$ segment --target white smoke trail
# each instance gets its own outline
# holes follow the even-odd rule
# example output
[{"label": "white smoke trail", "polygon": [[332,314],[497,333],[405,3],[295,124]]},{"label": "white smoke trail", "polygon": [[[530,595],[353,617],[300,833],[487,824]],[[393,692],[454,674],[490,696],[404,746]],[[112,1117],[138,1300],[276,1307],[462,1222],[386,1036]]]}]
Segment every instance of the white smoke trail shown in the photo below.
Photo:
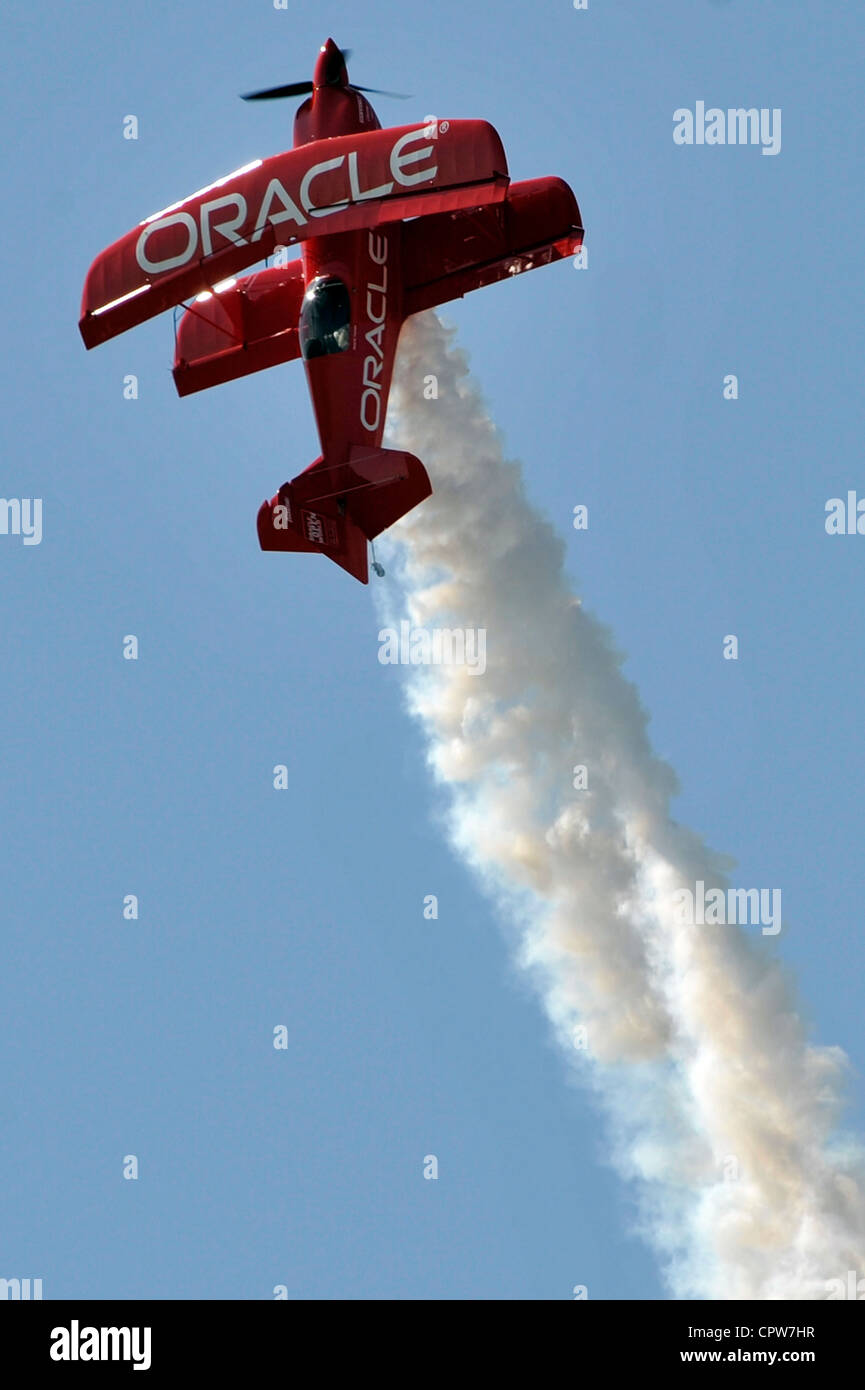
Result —
[{"label": "white smoke trail", "polygon": [[[519,959],[533,973],[559,1036],[596,1089],[611,1119],[617,1164],[640,1187],[646,1233],[660,1253],[673,1296],[685,1298],[802,1299],[833,1297],[831,1281],[865,1273],[865,1166],[860,1148],[837,1132],[847,1063],[840,1049],[809,1046],[790,986],[762,940],[736,926],[691,926],[680,923],[671,895],[681,887],[726,887],[725,864],[669,815],[676,776],[649,748],[644,710],[606,630],[574,600],[563,571],[564,546],[525,498],[519,465],[508,462],[463,357],[434,313],[409,319],[401,338],[389,422],[394,443],[414,451],[428,466],[435,494],[396,528],[399,602],[413,628],[486,629],[486,673],[474,675],[466,665],[412,666],[408,684],[409,705],[424,730],[435,775],[449,790],[449,826],[453,842],[519,930]],[[589,790],[574,791],[570,771],[579,762],[589,767]],[[437,379],[437,400],[424,396],[430,375]]]}]

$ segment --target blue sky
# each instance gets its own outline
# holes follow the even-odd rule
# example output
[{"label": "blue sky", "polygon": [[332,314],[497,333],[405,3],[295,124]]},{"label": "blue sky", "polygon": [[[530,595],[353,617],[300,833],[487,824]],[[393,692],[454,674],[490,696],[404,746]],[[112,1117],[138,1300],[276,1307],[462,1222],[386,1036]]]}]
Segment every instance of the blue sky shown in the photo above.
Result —
[{"label": "blue sky", "polygon": [[[3,496],[43,498],[43,543],[1,535],[4,743],[0,1008],[4,1049],[0,1277],[42,1277],[45,1297],[267,1298],[282,1283],[291,1297],[566,1298],[582,1283],[592,1298],[665,1298],[653,1257],[633,1233],[633,1197],[606,1165],[607,1141],[592,1099],[574,1087],[488,903],[446,846],[418,732],[403,711],[400,669],[379,664],[374,595],[320,560],[260,554],[254,530],[258,503],[319,453],[302,370],[296,363],[180,402],[173,391],[170,314],[87,354],[76,330],[82,282],[95,254],[145,216],[249,160],[289,146],[294,104],[244,107],[236,93],[308,76],[324,37],[354,48],[353,79],[416,94],[411,102],[376,101],[384,125],[436,115],[486,118],[500,131],[515,179],[558,173],[576,190],[587,230],[588,270],[562,264],[487,290],[447,310],[533,499],[568,539],[570,572],[585,603],[613,629],[650,714],[653,743],[682,779],[676,814],[737,860],[738,882],[781,885],[786,926],[775,947],[799,977],[816,1038],[863,1060],[861,892],[862,537],[825,535],[825,501],[865,485],[860,459],[861,185],[856,77],[865,25],[852,4],[823,13],[782,3],[554,4],[319,5],[277,13],[269,1],[39,8],[16,1],[8,8],[3,173],[10,230],[4,293]],[[673,111],[697,103],[782,109],[782,152],[674,145]],[[862,1126],[862,1072],[853,1070],[853,1121]],[[739,635],[740,661],[721,660],[722,636]],[[587,533],[569,525],[577,502],[591,508]],[[140,660],[121,659],[126,633],[139,636]],[[289,766],[290,789],[273,791],[274,764]],[[738,374],[740,399],[723,400],[724,374]],[[139,921],[121,918],[127,893],[140,897]],[[125,1154],[139,1156],[139,1181],[123,1181]],[[122,119],[137,114],[141,138],[123,140]],[[440,1180],[423,1181],[427,1153],[439,1157]],[[123,400],[125,374],[139,377],[139,400]],[[441,902],[437,923],[422,916],[427,893]],[[277,1024],[288,1028],[288,1049],[271,1046]]]}]

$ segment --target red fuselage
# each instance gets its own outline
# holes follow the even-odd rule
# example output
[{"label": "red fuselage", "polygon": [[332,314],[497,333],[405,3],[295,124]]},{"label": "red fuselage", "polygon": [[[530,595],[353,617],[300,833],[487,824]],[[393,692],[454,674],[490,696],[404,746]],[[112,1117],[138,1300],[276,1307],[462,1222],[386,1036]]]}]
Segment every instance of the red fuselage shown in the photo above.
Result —
[{"label": "red fuselage", "polygon": [[[349,345],[345,350],[304,361],[323,456],[333,463],[344,462],[352,444],[380,446],[402,314],[398,257],[401,243],[399,228],[384,226],[305,240],[301,245],[304,283],[308,288],[316,279],[337,279],[345,285],[350,301]],[[362,93],[348,86],[340,52],[329,39],[320,53],[314,79],[319,84],[297,112],[294,125],[294,147],[381,128],[377,115]]]}]

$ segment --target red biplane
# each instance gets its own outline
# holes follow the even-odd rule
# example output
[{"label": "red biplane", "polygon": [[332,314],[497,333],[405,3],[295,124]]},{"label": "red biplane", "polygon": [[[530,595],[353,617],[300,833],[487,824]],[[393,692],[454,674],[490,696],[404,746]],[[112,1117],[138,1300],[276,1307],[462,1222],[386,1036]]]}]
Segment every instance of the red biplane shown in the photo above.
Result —
[{"label": "red biplane", "polygon": [[[323,552],[359,580],[367,583],[367,543],[432,492],[424,465],[410,453],[380,447],[400,325],[412,314],[576,252],[583,238],[578,205],[567,183],[552,177],[511,184],[501,140],[488,122],[444,119],[383,130],[362,89],[349,84],[345,54],[329,39],[320,50],[312,81],[251,93],[247,99],[306,95],[295,116],[293,149],[246,166],[148,218],[97,257],[86,278],[79,331],[89,349],[179,303],[187,310],[177,332],[173,376],[180,396],[300,357],[304,362],[323,454],[259,509],[258,536],[264,550]],[[236,274],[277,251],[276,263],[236,280]],[[287,261],[286,248],[299,242],[301,257]]]}]

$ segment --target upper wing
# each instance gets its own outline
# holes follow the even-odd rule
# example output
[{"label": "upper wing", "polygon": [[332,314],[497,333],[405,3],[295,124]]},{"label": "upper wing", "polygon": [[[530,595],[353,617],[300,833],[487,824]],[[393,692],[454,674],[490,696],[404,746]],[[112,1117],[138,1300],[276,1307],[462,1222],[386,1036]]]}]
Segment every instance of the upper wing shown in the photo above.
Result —
[{"label": "upper wing", "polygon": [[504,152],[496,131],[484,121],[460,120],[371,131],[315,142],[247,166],[150,217],[99,255],[86,277],[79,330],[90,348],[235,274],[267,256],[277,243],[285,244],[399,220],[424,213],[435,214],[501,200],[509,183]]},{"label": "upper wing", "polygon": [[404,313],[406,317],[502,279],[572,254],[582,245],[583,231],[578,204],[569,186],[559,178],[544,178],[510,184],[506,198],[495,205],[419,219],[404,224],[402,260]]}]

